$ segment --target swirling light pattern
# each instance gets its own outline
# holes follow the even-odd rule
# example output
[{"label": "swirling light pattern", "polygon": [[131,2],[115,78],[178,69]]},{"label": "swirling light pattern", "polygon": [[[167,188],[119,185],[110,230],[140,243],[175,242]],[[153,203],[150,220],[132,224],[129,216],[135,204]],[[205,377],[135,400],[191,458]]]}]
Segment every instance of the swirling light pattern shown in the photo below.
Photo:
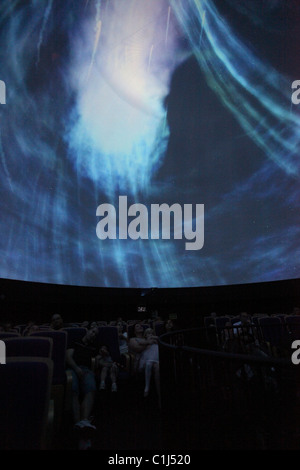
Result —
[{"label": "swirling light pattern", "polygon": [[209,85],[239,122],[241,126],[251,137],[269,158],[273,160],[289,174],[299,176],[299,162],[300,138],[299,115],[291,114],[289,105],[291,98],[291,82],[258,57],[238,39],[228,24],[219,14],[212,1],[208,0],[172,0],[173,7],[190,42],[198,62],[205,75]]},{"label": "swirling light pattern", "polygon": [[[300,277],[299,255],[299,111],[291,105],[291,82],[297,78],[273,65],[263,48],[250,46],[243,28],[237,29],[212,0],[132,0],[124,2],[117,0],[64,1],[52,0],[2,0],[0,7],[0,79],[6,82],[7,105],[0,105],[1,225],[0,253],[1,257],[0,277],[63,284],[121,287],[179,287],[274,280]],[[186,252],[182,240],[99,240],[96,236],[96,207],[103,203],[117,204],[119,195],[127,195],[129,203],[205,203],[205,243],[202,251]],[[265,27],[265,41],[280,41],[269,26],[282,2],[273,2],[267,13],[239,1],[235,3],[234,14],[249,21],[254,28]],[[227,8],[233,8],[232,0],[226,0]]]}]

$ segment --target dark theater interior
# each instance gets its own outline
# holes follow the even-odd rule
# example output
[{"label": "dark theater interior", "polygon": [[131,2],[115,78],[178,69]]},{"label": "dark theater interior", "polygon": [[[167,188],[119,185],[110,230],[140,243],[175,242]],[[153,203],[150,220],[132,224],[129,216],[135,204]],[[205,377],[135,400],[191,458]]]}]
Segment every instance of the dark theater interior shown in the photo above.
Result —
[{"label": "dark theater interior", "polygon": [[3,0],[0,8],[0,450],[95,451],[109,464],[139,464],[138,456],[155,465],[187,465],[204,451],[269,451],[300,450],[300,226],[299,221],[300,181],[300,3],[295,0],[75,0]]}]

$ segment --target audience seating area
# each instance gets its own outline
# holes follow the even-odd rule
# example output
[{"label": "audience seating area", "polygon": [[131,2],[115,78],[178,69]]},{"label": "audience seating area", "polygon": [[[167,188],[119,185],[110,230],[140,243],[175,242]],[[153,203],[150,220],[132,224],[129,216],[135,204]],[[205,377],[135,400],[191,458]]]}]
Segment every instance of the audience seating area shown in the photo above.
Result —
[{"label": "audience seating area", "polygon": [[[205,348],[208,352],[249,355],[256,357],[287,359],[291,357],[291,342],[300,338],[300,315],[286,314],[248,314],[244,312],[238,315],[216,315],[204,316],[198,327],[201,332],[187,342],[184,330],[176,334],[176,324],[172,327],[173,335],[166,328],[166,321],[159,319],[105,321],[101,320],[63,323],[55,330],[51,324],[37,324],[33,322],[18,325],[6,324],[0,328],[0,338],[6,345],[6,366],[0,366],[0,449],[76,449],[78,443],[72,420],[72,376],[66,364],[66,351],[76,342],[80,342],[91,327],[97,328],[97,349],[102,345],[108,346],[112,359],[120,366],[117,394],[97,391],[94,413],[99,432],[94,441],[94,448],[99,450],[107,448],[123,449],[140,449],[163,448],[165,442],[163,434],[166,430],[167,414],[166,393],[160,410],[154,388],[147,400],[143,396],[143,379],[140,374],[136,374],[133,366],[134,356],[131,351],[125,354],[120,353],[119,335],[121,331],[129,341],[134,335],[134,327],[137,322],[142,324],[144,331],[150,326],[161,340],[158,345],[163,366],[160,373],[165,375],[161,382],[166,391],[171,385],[173,379],[166,383],[166,376],[176,368],[180,348],[187,344],[192,348]],[[192,389],[199,375],[211,362],[211,375],[215,374],[222,361],[200,360],[191,354],[184,367],[193,370]],[[172,349],[173,357],[162,345],[165,337]],[[203,383],[196,393],[207,393]],[[216,380],[216,384],[225,390],[228,383],[220,384],[220,380]],[[191,442],[197,447],[197,431]],[[171,427],[167,425],[168,433],[176,432]],[[174,384],[174,393],[178,384]]]},{"label": "audience seating area", "polygon": [[[96,340],[97,348],[103,345],[108,346],[112,359],[119,364],[118,385],[119,395],[128,396],[129,391],[134,397],[138,389],[142,398],[142,385],[140,377],[135,376],[133,364],[134,355],[130,353],[121,354],[119,346],[119,330],[117,326],[117,321],[110,321],[101,320],[92,322],[85,321],[72,323],[62,323],[58,329],[54,329],[50,322],[41,324],[31,323],[19,325],[13,325],[9,323],[0,328],[0,340],[4,341],[6,346],[7,367],[0,369],[3,374],[2,391],[6,398],[1,401],[0,408],[6,407],[11,395],[10,413],[14,409],[13,425],[8,425],[8,419],[6,413],[1,430],[3,437],[6,433],[6,438],[2,440],[2,449],[37,448],[60,449],[66,446],[72,448],[77,446],[76,435],[74,437],[72,418],[72,375],[66,364],[66,351],[73,346],[74,342],[80,342],[90,327],[97,327],[98,333]],[[10,362],[17,361],[26,369],[28,376],[26,383],[27,388],[38,389],[42,403],[38,414],[44,413],[42,422],[37,422],[36,413],[32,411],[35,401],[35,393],[30,403],[30,408],[23,413],[21,403],[26,400],[21,384],[13,378]],[[122,332],[129,340],[134,334],[134,325],[140,320],[130,320],[126,322],[121,320],[122,324]],[[48,372],[44,372],[42,380],[48,385],[40,386],[35,369],[41,367],[34,362],[35,358],[43,363],[47,360]],[[32,419],[28,419],[28,426],[36,429],[36,434],[43,437],[39,440],[25,427],[16,430],[18,421],[22,421],[28,411],[28,417],[32,412]],[[164,321],[143,320],[142,324],[144,329],[151,327],[156,331],[156,324],[163,333]],[[102,406],[103,397],[107,402],[109,394],[99,394],[95,408],[99,410]],[[14,400],[18,400],[20,406],[14,407]],[[93,361],[90,367],[94,370],[95,365]],[[46,415],[48,411],[51,416],[51,421]],[[107,405],[102,413],[109,411]],[[11,394],[11,388],[15,388],[15,392]],[[143,400],[140,400],[140,405],[144,406]],[[153,405],[158,409],[154,399]],[[117,404],[116,400],[109,405]],[[159,435],[156,428],[154,434]],[[24,393],[30,394],[28,389]],[[14,438],[16,431],[18,437]]]},{"label": "audience seating area", "polygon": [[213,349],[223,350],[232,352],[238,352],[236,349],[233,351],[232,346],[238,348],[240,353],[248,352],[249,344],[261,348],[261,351],[273,357],[291,357],[291,344],[296,339],[300,339],[300,315],[286,314],[277,314],[269,315],[261,313],[250,315],[245,312],[237,316],[232,315],[224,316],[206,316],[203,320],[208,341]]}]

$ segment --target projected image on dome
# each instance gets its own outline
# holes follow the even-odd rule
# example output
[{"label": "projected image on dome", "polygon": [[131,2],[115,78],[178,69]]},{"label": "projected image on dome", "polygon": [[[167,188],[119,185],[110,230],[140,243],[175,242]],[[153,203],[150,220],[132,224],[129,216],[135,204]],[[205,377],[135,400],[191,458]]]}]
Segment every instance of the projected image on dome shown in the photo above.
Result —
[{"label": "projected image on dome", "polygon": [[109,287],[189,287],[247,283],[300,278],[299,172],[300,168],[300,5],[296,2],[273,1],[211,0],[3,0],[0,5],[0,182],[1,199],[0,277],[46,283]]}]

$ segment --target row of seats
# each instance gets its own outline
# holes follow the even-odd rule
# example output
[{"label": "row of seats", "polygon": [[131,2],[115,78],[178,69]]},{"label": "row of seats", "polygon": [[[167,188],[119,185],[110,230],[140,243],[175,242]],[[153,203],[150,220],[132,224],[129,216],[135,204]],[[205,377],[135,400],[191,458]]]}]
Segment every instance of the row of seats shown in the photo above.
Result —
[{"label": "row of seats", "polygon": [[[241,325],[238,329],[236,326],[239,317],[222,316],[214,318],[210,317],[205,317],[204,322],[208,335],[209,340],[214,336],[219,347],[222,345],[225,337],[231,334],[243,336],[251,334],[261,344],[265,344],[271,354],[277,356],[284,353],[285,350],[290,351],[291,342],[300,338],[300,316],[296,315],[285,315],[281,314],[270,316],[260,314],[249,317],[249,322]],[[214,330],[213,336],[211,331]]]},{"label": "row of seats", "polygon": [[[1,397],[0,405],[1,421],[0,437],[6,434],[6,438],[1,440],[3,448],[43,448],[49,443],[45,438],[46,426],[49,410],[53,413],[53,432],[57,433],[60,428],[64,412],[71,409],[72,374],[66,367],[66,350],[71,347],[73,343],[81,340],[87,332],[85,327],[67,327],[62,330],[57,331],[46,329],[35,332],[28,336],[24,337],[12,332],[1,333],[0,337],[6,344],[6,367],[0,367]],[[120,376],[130,373],[133,369],[132,364],[133,359],[130,354],[121,357],[119,345],[119,332],[116,326],[99,326],[98,330],[97,341],[98,346],[106,344],[114,361],[125,366],[120,372]],[[44,416],[43,422],[34,425],[37,413],[32,411],[35,401],[39,416]],[[9,424],[9,417],[6,412],[9,408],[14,417]],[[27,401],[26,397],[30,393],[30,389],[34,390],[31,400]],[[128,324],[128,334],[133,335],[133,326]],[[15,407],[15,403],[22,403],[22,411]],[[38,374],[39,368],[43,368],[44,373]],[[39,400],[36,395],[35,390],[39,390]],[[31,419],[22,419],[28,414]],[[24,383],[20,382],[19,377],[23,377]],[[32,429],[39,430],[35,435]],[[14,377],[21,370],[21,375]],[[21,420],[23,425],[18,427]],[[14,392],[10,391],[13,385]],[[144,325],[145,329],[150,325]],[[40,431],[43,424],[43,432]],[[47,367],[48,375],[45,373]]]},{"label": "row of seats", "polygon": [[[22,337],[27,325],[18,325],[7,331],[0,331],[0,338],[17,335]],[[165,332],[164,327],[165,323],[162,321],[150,321],[152,322],[142,323],[144,328],[153,328],[157,336],[159,336]],[[123,322],[123,332],[127,333],[129,338],[133,336],[134,324],[141,321],[134,320],[127,322]],[[87,324],[87,322],[83,322],[82,324],[73,324],[70,326],[66,326],[61,329],[64,331],[71,332],[76,329],[78,332],[80,328],[86,331],[87,326],[81,326]],[[43,324],[38,326],[38,331],[48,331],[50,328],[50,324]],[[118,326],[113,324],[107,324],[108,322],[103,321],[97,322],[97,326]],[[115,322],[109,322],[111,323],[117,323]]]},{"label": "row of seats", "polygon": [[[40,331],[27,337],[17,336],[13,336],[6,334],[2,334],[2,338],[6,346],[6,354],[7,362],[6,366],[1,368],[1,373],[6,370],[12,359],[20,358],[19,360],[27,365],[29,357],[30,359],[27,369],[29,376],[27,381],[29,389],[35,390],[39,385],[39,380],[37,380],[35,374],[31,377],[31,362],[43,359],[51,364],[50,397],[53,409],[53,432],[57,432],[60,428],[64,411],[71,408],[71,372],[66,370],[66,366],[65,361],[68,342],[68,333],[65,331]],[[21,386],[19,392],[19,401],[25,401],[25,408],[27,403],[23,398],[23,389]],[[3,391],[9,392],[9,388],[4,376],[5,381],[1,381],[3,387]],[[27,425],[29,435],[33,427],[32,420],[28,420]],[[14,446],[23,445],[23,442],[17,439]],[[10,399],[8,393],[8,398],[12,403],[16,400]],[[45,398],[41,393],[41,401]],[[39,445],[44,445],[44,442],[40,442]],[[2,403],[0,403],[0,407],[2,410]],[[14,409],[14,415],[17,413]]]}]

